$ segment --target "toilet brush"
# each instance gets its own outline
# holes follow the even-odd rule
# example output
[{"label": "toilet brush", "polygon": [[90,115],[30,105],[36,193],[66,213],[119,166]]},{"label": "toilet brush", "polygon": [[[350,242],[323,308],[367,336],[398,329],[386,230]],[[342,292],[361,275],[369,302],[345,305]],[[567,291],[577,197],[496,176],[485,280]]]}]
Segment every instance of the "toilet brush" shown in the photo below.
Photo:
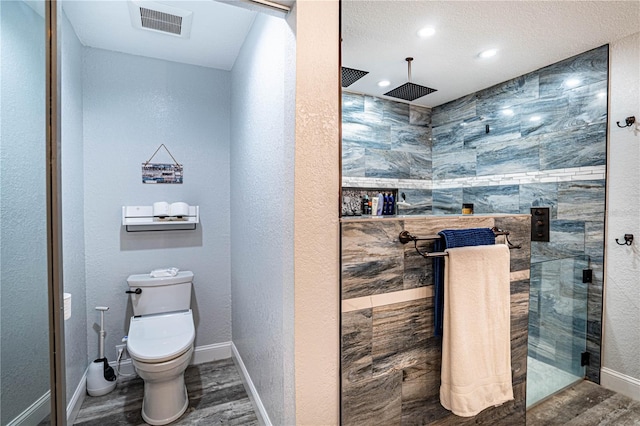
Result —
[{"label": "toilet brush", "polygon": [[99,358],[93,361],[89,366],[87,376],[87,391],[90,396],[99,396],[104,395],[112,391],[116,385],[116,376],[114,370],[109,364],[107,359],[104,355],[104,338],[106,334],[104,330],[104,312],[110,308],[99,306],[94,309],[100,311],[99,353]]}]

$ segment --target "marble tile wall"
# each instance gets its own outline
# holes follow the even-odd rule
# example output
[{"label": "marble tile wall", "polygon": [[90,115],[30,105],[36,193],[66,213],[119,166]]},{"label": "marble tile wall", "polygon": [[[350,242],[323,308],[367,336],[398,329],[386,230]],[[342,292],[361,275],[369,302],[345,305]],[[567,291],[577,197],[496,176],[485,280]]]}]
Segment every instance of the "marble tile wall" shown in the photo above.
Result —
[{"label": "marble tile wall", "polygon": [[[531,206],[551,207],[551,242],[531,244],[533,263],[587,254],[594,273],[594,282],[588,285],[587,347],[593,361],[587,369],[587,378],[599,383],[602,299],[606,157],[608,46],[603,46],[429,110],[418,110],[408,105],[361,95],[344,93],[343,140],[343,186],[394,188],[406,193],[408,203],[417,207],[397,211],[403,214],[460,214],[462,203],[474,203],[475,213],[529,213]],[[406,133],[407,115],[411,132]],[[384,155],[379,150],[395,150]]]},{"label": "marble tile wall", "polygon": [[[528,215],[500,216],[432,216],[400,219],[394,218],[376,219],[342,218],[342,294],[343,304],[341,338],[342,402],[342,425],[415,425],[432,424],[451,425],[468,424],[525,424],[525,404],[529,290],[530,220]],[[473,418],[461,418],[444,409],[439,402],[441,339],[434,336],[432,261],[417,254],[412,244],[402,245],[398,240],[399,233],[405,229],[417,236],[436,235],[440,230],[493,226],[508,229],[512,234],[512,241],[522,244],[523,249],[511,251],[511,338],[513,381],[515,400],[498,407],[488,409]],[[431,250],[433,243],[425,240],[418,245],[421,250]]]},{"label": "marble tile wall", "polygon": [[[578,315],[586,307],[587,348],[593,360],[587,370],[587,378],[599,383],[602,276],[604,230],[608,62],[608,46],[603,46],[517,78],[432,109],[433,160],[432,209],[435,214],[457,212],[461,203],[474,203],[474,211],[480,213],[528,213],[531,206],[547,206],[551,208],[551,242],[532,242],[532,298],[543,294],[547,301],[532,310],[532,318],[545,316],[547,325],[544,330],[532,329],[532,355],[551,361],[551,350],[556,354],[556,362],[571,371],[567,357],[576,356],[575,345],[562,345],[573,340],[570,316],[566,316],[569,303]],[[573,297],[560,293],[563,280],[561,275],[539,275],[544,268],[536,268],[535,264],[546,261],[588,255],[595,281],[589,285],[585,296],[578,279]],[[555,290],[538,293],[537,286],[542,280],[555,286]],[[575,327],[582,328],[584,319],[574,319]],[[511,178],[495,179],[495,174],[505,174]],[[470,185],[455,185],[465,179]],[[485,185],[486,180],[492,180],[492,185]]]},{"label": "marble tile wall", "polygon": [[426,188],[414,188],[424,181],[432,181],[431,134],[431,110],[428,108],[391,101],[369,96],[343,92],[342,139],[342,176],[352,178],[360,178],[361,185],[342,185],[384,189],[397,189],[399,193],[411,191],[412,206],[401,206],[401,214],[429,214],[431,210],[431,190]]}]

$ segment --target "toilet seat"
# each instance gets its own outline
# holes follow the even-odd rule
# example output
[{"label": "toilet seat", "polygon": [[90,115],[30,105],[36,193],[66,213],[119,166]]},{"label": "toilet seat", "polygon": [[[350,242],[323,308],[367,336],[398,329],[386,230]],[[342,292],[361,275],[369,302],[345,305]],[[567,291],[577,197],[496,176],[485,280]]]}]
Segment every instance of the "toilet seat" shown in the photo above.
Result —
[{"label": "toilet seat", "polygon": [[127,349],[131,357],[139,361],[149,363],[161,363],[177,357],[189,350],[195,340],[195,331],[192,310],[186,311],[137,317],[131,317],[127,345]]}]

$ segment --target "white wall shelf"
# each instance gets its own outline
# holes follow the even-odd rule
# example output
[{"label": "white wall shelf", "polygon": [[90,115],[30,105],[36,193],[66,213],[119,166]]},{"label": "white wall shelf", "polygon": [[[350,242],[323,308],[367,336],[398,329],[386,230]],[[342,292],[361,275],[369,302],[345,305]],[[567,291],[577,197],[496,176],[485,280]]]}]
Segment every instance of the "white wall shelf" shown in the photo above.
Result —
[{"label": "white wall shelf", "polygon": [[156,231],[189,230],[195,230],[199,221],[199,206],[189,206],[189,211],[188,215],[181,218],[170,217],[166,218],[153,217],[153,206],[122,206],[122,224],[127,232]]}]

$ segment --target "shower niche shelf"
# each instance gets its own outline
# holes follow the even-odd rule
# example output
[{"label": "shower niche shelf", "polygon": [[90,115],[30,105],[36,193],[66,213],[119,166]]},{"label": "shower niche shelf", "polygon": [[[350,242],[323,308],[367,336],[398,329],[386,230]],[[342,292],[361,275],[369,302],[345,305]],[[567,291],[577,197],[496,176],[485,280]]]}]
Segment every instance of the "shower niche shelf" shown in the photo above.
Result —
[{"label": "shower niche shelf", "polygon": [[195,230],[199,221],[199,206],[189,206],[189,210],[188,215],[181,218],[171,218],[161,219],[153,216],[153,206],[122,206],[122,224],[127,232],[162,231],[187,230]]}]

